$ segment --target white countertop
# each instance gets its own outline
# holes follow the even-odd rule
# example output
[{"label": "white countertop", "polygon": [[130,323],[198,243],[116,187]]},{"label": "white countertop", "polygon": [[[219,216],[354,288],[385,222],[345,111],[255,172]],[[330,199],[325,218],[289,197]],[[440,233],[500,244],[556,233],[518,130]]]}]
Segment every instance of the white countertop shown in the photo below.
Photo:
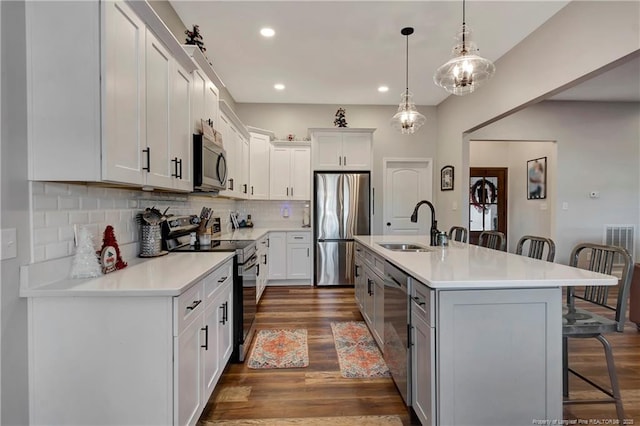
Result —
[{"label": "white countertop", "polygon": [[[395,236],[373,235],[371,236],[355,236],[355,240],[363,244],[379,255],[430,287],[438,289],[520,288],[555,287],[586,284],[593,285],[617,285],[616,277],[509,253],[457,242],[450,242],[448,247],[429,247],[429,236]],[[399,252],[386,249],[377,244],[385,242],[398,242],[413,243],[425,246],[434,251],[426,252]]]},{"label": "white countertop", "polygon": [[112,273],[91,279],[66,279],[35,288],[21,288],[20,295],[24,297],[53,296],[70,296],[74,297],[87,296],[178,296],[217,267],[234,256],[234,252],[181,253],[176,252],[163,256],[144,260]]}]

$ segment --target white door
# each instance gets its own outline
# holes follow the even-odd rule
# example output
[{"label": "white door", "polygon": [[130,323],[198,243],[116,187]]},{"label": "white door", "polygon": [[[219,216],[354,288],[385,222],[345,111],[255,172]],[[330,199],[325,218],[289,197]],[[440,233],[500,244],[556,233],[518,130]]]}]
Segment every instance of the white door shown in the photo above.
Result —
[{"label": "white door", "polygon": [[301,200],[310,200],[310,186],[311,182],[310,165],[310,148],[305,147],[303,148],[291,148],[291,162],[290,185],[291,189],[290,194],[292,199]]},{"label": "white door", "polygon": [[422,200],[432,201],[432,159],[388,159],[384,158],[385,179],[383,201],[384,210],[383,231],[384,235],[403,235],[428,234],[431,222],[431,214],[427,206],[422,206],[419,212],[417,223],[411,223],[410,218],[416,204]]}]

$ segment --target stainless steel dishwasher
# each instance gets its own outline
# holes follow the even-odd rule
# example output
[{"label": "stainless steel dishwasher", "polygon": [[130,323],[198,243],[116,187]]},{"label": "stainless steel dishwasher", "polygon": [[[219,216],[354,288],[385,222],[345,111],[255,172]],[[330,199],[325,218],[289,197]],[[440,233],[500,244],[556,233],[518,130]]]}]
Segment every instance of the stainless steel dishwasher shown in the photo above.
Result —
[{"label": "stainless steel dishwasher", "polygon": [[406,405],[411,405],[411,387],[409,337],[410,312],[409,307],[408,274],[388,262],[385,262],[384,309],[384,358],[394,381]]}]

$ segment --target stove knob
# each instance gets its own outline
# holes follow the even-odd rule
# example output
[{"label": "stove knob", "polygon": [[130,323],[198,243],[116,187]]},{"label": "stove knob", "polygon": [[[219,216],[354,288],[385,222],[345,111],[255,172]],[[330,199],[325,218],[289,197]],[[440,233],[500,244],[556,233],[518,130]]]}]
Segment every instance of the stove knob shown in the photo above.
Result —
[{"label": "stove knob", "polygon": [[192,217],[190,221],[192,225],[193,224],[199,224],[200,222],[200,218],[198,217]]},{"label": "stove knob", "polygon": [[180,222],[177,220],[173,220],[175,221],[171,221],[170,224],[171,227],[176,227],[180,225]]}]

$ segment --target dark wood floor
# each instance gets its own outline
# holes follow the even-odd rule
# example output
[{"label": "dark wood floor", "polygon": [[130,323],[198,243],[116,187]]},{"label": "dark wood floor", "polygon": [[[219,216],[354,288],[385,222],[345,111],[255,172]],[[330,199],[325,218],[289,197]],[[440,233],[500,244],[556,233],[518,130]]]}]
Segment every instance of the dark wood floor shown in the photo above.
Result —
[{"label": "dark wood floor", "polygon": [[[334,347],[330,323],[334,321],[363,320],[354,301],[352,288],[268,287],[261,301],[257,318],[257,329],[284,328],[304,328],[308,329],[309,367],[301,369],[250,370],[242,364],[229,364],[200,419],[200,425],[219,424],[237,425],[244,424],[319,424],[408,425],[415,423],[409,414],[391,379],[345,379],[340,376],[338,361]],[[640,424],[640,334],[630,322],[624,333],[609,336],[614,352],[627,418]],[[608,383],[601,345],[594,338],[587,341],[570,341],[570,364],[602,383]],[[564,419],[584,420],[591,423],[574,423],[579,424],[614,424],[616,416],[613,404],[600,405],[581,405],[565,406]],[[583,397],[592,394],[584,384],[572,379],[571,383],[572,395]]]}]

